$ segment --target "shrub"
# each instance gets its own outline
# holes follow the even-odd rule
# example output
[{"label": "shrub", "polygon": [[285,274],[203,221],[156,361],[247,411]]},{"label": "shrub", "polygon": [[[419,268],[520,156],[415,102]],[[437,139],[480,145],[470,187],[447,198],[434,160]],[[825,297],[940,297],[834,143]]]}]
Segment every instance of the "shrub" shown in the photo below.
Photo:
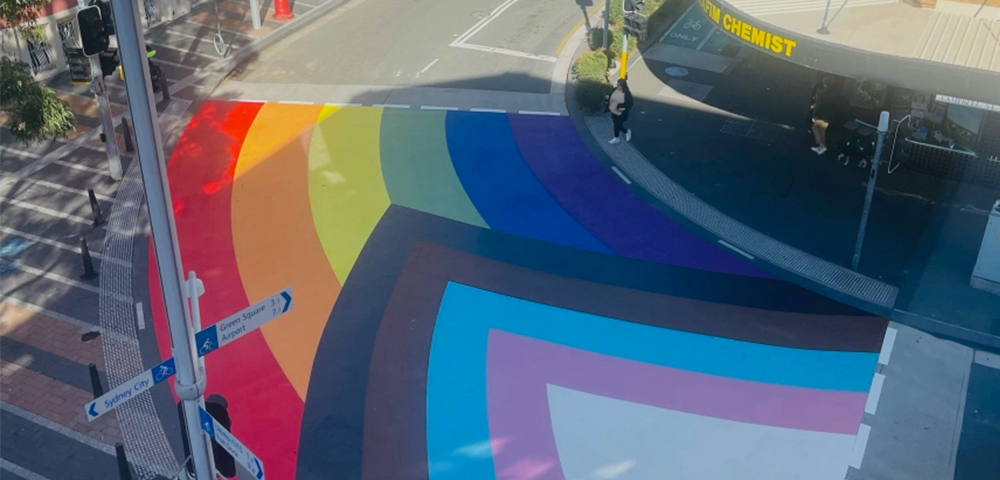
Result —
[{"label": "shrub", "polygon": [[[624,20],[624,14],[622,2],[621,0],[612,0],[611,3],[610,16],[609,20],[610,24],[615,26],[622,25]],[[601,20],[603,21],[603,17]]]},{"label": "shrub", "polygon": [[588,80],[592,80],[606,83],[607,72],[609,65],[608,57],[603,52],[597,51],[590,51],[584,53],[578,57],[573,66],[572,71],[574,77],[579,81]]},{"label": "shrub", "polygon": [[609,95],[614,88],[603,79],[599,80],[589,79],[579,79],[575,88],[575,98],[581,110],[585,113],[601,113],[605,107],[605,96]]}]

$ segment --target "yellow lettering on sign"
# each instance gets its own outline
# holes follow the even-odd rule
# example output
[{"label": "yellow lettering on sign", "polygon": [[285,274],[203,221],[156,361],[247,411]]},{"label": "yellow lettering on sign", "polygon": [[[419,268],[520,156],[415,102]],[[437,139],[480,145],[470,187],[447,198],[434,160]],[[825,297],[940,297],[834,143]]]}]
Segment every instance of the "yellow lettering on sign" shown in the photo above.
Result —
[{"label": "yellow lettering on sign", "polygon": [[751,40],[750,34],[751,32],[751,27],[748,23],[743,23],[741,26],[740,35],[744,40],[749,41]]},{"label": "yellow lettering on sign", "polygon": [[752,28],[751,37],[751,42],[759,46],[764,47],[766,46],[765,37],[765,32],[756,28]]},{"label": "yellow lettering on sign", "polygon": [[733,20],[731,16],[727,14],[723,17],[723,21],[722,23],[724,28],[731,31],[731,24]]},{"label": "yellow lettering on sign", "polygon": [[777,35],[773,35],[771,40],[770,47],[771,50],[776,53],[780,53],[783,49],[783,38]]},{"label": "yellow lettering on sign", "polygon": [[790,57],[793,49],[797,44],[795,41],[786,39],[784,43],[786,48],[785,53],[786,56]]}]

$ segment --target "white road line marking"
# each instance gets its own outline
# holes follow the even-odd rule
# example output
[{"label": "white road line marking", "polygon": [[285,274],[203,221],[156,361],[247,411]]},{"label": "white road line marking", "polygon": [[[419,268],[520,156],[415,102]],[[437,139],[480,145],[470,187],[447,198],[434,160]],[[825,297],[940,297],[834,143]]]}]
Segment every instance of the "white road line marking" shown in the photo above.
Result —
[{"label": "white road line marking", "polygon": [[508,111],[502,109],[480,108],[470,108],[471,113],[472,112],[489,113],[497,113],[506,114],[507,112]]},{"label": "white road line marking", "polygon": [[96,168],[85,165],[71,163],[63,160],[55,160],[50,163],[61,165],[65,167],[96,174],[101,175],[105,175],[108,173],[106,171]]},{"label": "white road line marking", "polygon": [[[160,48],[169,48],[176,51],[180,52],[182,56],[189,54],[193,54],[210,60],[214,62],[219,60],[223,58],[216,55],[211,55],[207,54],[194,50],[183,50],[176,48],[165,47],[161,46]],[[166,31],[169,33],[177,34],[177,32],[172,32],[169,30]],[[198,39],[196,36],[192,38]]]},{"label": "white road line marking", "polygon": [[346,107],[361,107],[364,105],[360,103],[326,103],[325,105],[331,106]]},{"label": "white road line marking", "polygon": [[35,159],[41,158],[41,155],[36,154],[11,148],[12,147],[6,146],[0,146],[0,152],[4,152],[4,151],[8,152],[12,154]]},{"label": "white road line marking", "polygon": [[301,105],[312,105],[316,104],[314,102],[304,101],[298,101],[283,100],[276,102],[279,104]]},{"label": "white road line marking", "polygon": [[0,409],[53,431],[57,433],[110,455],[115,455],[115,451],[113,446],[77,432],[64,426],[28,411],[6,402],[0,403]]},{"label": "white road line marking", "polygon": [[160,59],[156,59],[154,63],[166,65],[177,68],[181,68],[196,71],[198,70],[198,68],[190,66],[180,64]]},{"label": "white road line marking", "polygon": [[[20,181],[29,184],[35,184],[52,189],[85,196],[88,196],[88,192],[85,190],[73,188],[43,180],[27,178]],[[95,197],[101,200],[113,203],[117,201],[112,197],[101,194],[95,192]],[[4,190],[9,186],[0,187],[0,190]]]},{"label": "white road line marking", "polygon": [[45,315],[52,318],[75,326],[81,329],[81,331],[99,331],[104,335],[113,337],[117,340],[134,345],[138,347],[139,343],[136,338],[130,337],[114,332],[104,331],[100,326],[88,323],[61,313],[53,311],[37,305],[29,303],[11,296],[0,294],[0,302],[5,302],[35,313]]},{"label": "white road line marking", "polygon": [[421,110],[446,111],[457,111],[458,109],[459,108],[455,107],[433,106],[420,106]]},{"label": "white road line marking", "polygon": [[49,480],[48,478],[27,469],[5,459],[0,458],[0,469],[4,470],[27,480]]},{"label": "white road line marking", "polygon": [[87,225],[93,225],[93,220],[78,216],[57,211],[44,207],[38,206],[13,199],[4,199],[4,201],[18,207],[55,217]]},{"label": "white road line marking", "polygon": [[632,181],[625,176],[616,166],[612,166],[611,169],[627,184],[632,184]]},{"label": "white road line marking", "polygon": [[974,359],[975,363],[983,366],[1000,370],[1000,355],[992,354],[987,352],[981,351],[976,351],[974,354]]},{"label": "white road line marking", "polygon": [[754,260],[755,257],[742,250],[727,242],[719,238],[718,243],[726,247],[744,257],[750,260]]},{"label": "white road line marking", "polygon": [[557,112],[545,111],[520,110],[519,110],[518,113],[524,115],[532,115],[555,116],[561,116],[561,114]]},{"label": "white road line marking", "polygon": [[315,5],[300,1],[301,0],[295,0],[293,3],[296,5],[300,5],[305,6],[311,8],[315,8],[318,6],[316,5]]},{"label": "white road line marking", "polygon": [[557,58],[552,56],[542,55],[495,47],[486,46],[464,43],[456,43],[448,46],[454,47],[499,54],[521,58],[543,61],[554,63],[557,63]]},{"label": "white road line marking", "polygon": [[229,101],[239,102],[250,103],[268,103],[268,101],[266,100],[254,99],[238,98],[240,99],[229,99]]},{"label": "white road line marking", "polygon": [[66,285],[99,294],[106,294],[116,300],[131,303],[131,298],[127,297],[123,295],[109,292],[104,292],[101,288],[70,278],[54,273],[45,271],[26,265],[20,265],[19,270],[28,274],[62,283]]},{"label": "white road line marking", "polygon": [[[48,239],[17,230],[12,228],[0,226],[0,231],[12,235],[21,237],[31,241],[48,245],[68,251],[78,252],[80,247]],[[131,267],[132,263],[128,261],[107,257],[100,253],[91,251],[91,255],[95,258],[97,258],[105,262],[113,263],[127,267]]]},{"label": "white road line marking", "polygon": [[136,314],[137,322],[137,326],[138,330],[144,330],[145,326],[144,316],[143,312],[142,303],[138,301],[135,305]]},{"label": "white road line marking", "polygon": [[865,424],[861,424],[853,447],[849,464],[852,467],[856,469],[860,469],[863,459],[871,429],[871,427]]},{"label": "white road line marking", "polygon": [[398,104],[372,104],[373,107],[389,108],[404,109],[408,109],[412,107],[410,105]]},{"label": "white road line marking", "polygon": [[494,9],[490,14],[479,21],[470,28],[456,38],[452,43],[452,45],[463,42],[479,31],[496,18],[501,13],[518,1],[519,0],[506,0],[506,1]]},{"label": "white road line marking", "polygon": [[875,415],[883,386],[885,377],[882,373],[875,373],[873,379],[871,387],[865,405],[864,411],[871,415]]},{"label": "white road line marking", "polygon": [[878,363],[887,366],[890,360],[891,354],[897,334],[897,329],[889,327],[886,331],[878,359]]},{"label": "white road line marking", "polygon": [[421,74],[425,73],[427,71],[435,64],[440,60],[436,58],[432,61],[419,72]]}]

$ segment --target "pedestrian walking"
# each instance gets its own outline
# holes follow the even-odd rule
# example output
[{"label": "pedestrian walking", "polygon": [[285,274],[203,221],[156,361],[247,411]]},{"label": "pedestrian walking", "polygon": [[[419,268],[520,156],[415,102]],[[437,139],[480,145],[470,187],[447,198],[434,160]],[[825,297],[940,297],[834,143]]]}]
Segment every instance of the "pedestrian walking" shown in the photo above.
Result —
[{"label": "pedestrian walking", "polygon": [[812,114],[812,131],[817,145],[811,149],[820,156],[827,151],[826,138],[826,134],[832,115],[833,104],[832,91],[830,87],[830,77],[824,77],[820,86],[814,95]]},{"label": "pedestrian walking", "polygon": [[614,137],[608,143],[613,144],[620,143],[620,134],[624,131],[626,141],[630,141],[632,132],[624,125],[627,120],[634,101],[633,97],[625,79],[619,79],[615,91],[610,95],[609,102],[609,110],[612,115]]}]

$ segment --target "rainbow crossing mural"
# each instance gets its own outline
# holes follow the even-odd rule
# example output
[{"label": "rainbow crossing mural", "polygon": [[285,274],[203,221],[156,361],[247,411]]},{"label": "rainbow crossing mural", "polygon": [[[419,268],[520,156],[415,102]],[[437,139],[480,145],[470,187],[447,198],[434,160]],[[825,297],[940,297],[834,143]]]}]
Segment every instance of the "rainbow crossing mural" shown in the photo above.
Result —
[{"label": "rainbow crossing mural", "polygon": [[[642,199],[593,156],[568,117],[217,101],[206,101],[186,129],[167,166],[185,269],[197,271],[207,287],[201,315],[207,325],[290,284],[296,293],[296,309],[207,360],[208,390],[229,396],[235,433],[266,462],[269,478],[573,479],[657,477],[668,471],[680,478],[732,478],[733,472],[757,472],[768,478],[845,478],[887,323],[784,282],[699,238]],[[156,275],[149,275],[161,354],[170,354]]]}]

